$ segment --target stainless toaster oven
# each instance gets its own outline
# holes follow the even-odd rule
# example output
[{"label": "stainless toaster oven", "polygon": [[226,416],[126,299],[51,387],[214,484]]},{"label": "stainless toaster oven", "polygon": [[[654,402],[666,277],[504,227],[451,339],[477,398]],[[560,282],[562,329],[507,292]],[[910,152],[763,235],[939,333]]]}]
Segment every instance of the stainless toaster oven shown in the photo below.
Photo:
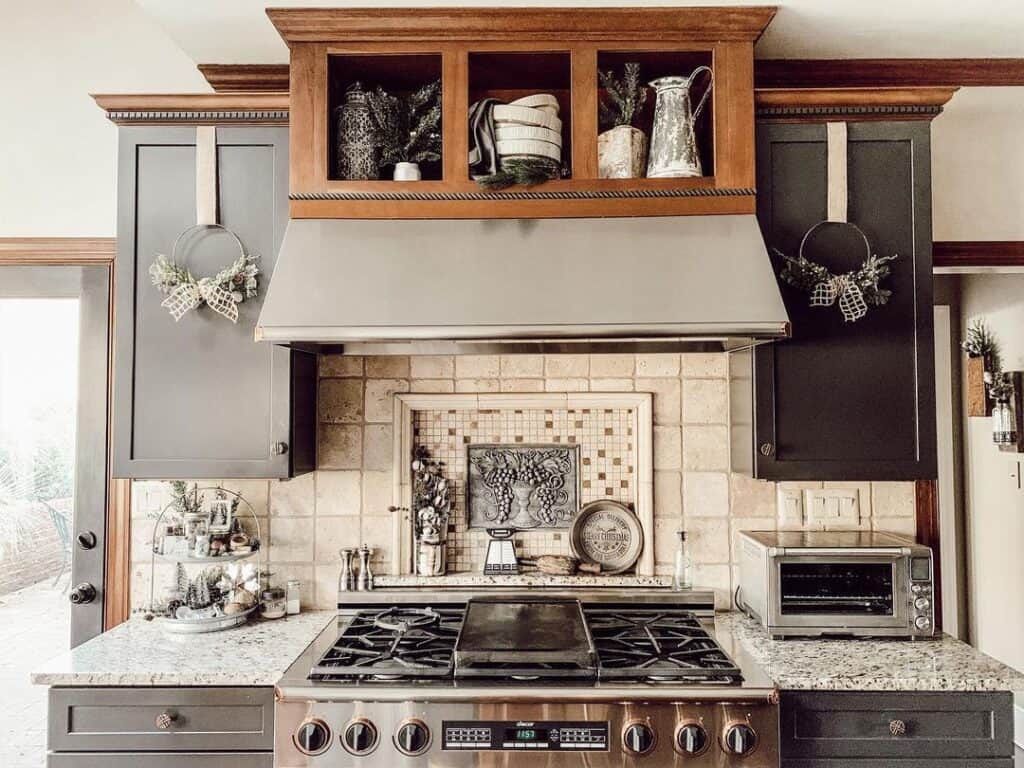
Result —
[{"label": "stainless toaster oven", "polygon": [[931,549],[896,534],[850,531],[740,532],[740,573],[737,603],[742,610],[760,622],[773,638],[840,636],[931,637],[934,633],[934,587]]}]

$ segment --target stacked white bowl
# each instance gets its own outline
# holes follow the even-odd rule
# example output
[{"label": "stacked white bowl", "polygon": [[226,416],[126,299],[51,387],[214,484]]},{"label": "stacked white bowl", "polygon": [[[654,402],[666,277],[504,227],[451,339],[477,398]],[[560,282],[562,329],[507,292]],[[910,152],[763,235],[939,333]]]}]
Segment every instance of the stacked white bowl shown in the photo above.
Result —
[{"label": "stacked white bowl", "polygon": [[553,95],[540,93],[524,97],[505,105],[495,105],[493,113],[499,162],[510,159],[545,159],[560,164],[562,148],[562,123],[559,117],[559,103]]}]

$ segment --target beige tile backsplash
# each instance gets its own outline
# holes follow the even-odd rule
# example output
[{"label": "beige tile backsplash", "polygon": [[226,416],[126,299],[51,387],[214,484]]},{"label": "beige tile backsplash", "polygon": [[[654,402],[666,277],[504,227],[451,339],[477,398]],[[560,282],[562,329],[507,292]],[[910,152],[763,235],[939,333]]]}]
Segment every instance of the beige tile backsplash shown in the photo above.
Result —
[{"label": "beige tile backsplash", "polygon": [[[253,504],[262,526],[274,580],[301,579],[306,606],[333,607],[336,600],[338,548],[366,543],[375,548],[374,568],[381,573],[390,565],[396,518],[386,510],[391,503],[393,463],[392,413],[395,393],[622,391],[641,391],[654,393],[655,528],[653,542],[657,573],[670,573],[678,529],[689,531],[696,584],[715,589],[721,606],[728,606],[736,578],[735,538],[738,531],[776,528],[776,485],[729,472],[728,366],[725,354],[623,354],[619,355],[368,357],[322,356],[320,363],[319,471],[290,481],[223,481],[224,486],[240,492]],[[855,485],[860,491],[861,516],[872,529],[914,534],[915,526],[913,482],[841,483],[792,483],[795,489]],[[169,499],[167,483],[140,481],[133,486],[133,606],[146,605],[149,596],[150,540],[154,520]],[[158,563],[156,573],[158,594],[171,579],[171,567]]]}]

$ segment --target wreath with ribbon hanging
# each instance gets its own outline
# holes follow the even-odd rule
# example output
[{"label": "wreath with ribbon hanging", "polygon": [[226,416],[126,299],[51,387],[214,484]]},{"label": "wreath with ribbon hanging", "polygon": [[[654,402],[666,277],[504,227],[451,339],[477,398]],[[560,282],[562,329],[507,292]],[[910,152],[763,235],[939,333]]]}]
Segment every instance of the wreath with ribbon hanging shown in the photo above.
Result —
[{"label": "wreath with ribbon hanging", "polygon": [[[779,277],[791,286],[809,294],[811,307],[828,307],[837,304],[846,322],[855,322],[866,315],[870,306],[881,306],[887,303],[893,291],[882,288],[880,284],[891,272],[890,264],[898,255],[880,257],[872,253],[868,238],[860,228],[850,222],[822,221],[810,228],[802,238],[797,256],[789,256],[774,248],[775,253],[786,262]],[[853,228],[863,239],[867,254],[866,259],[857,270],[836,275],[824,266],[807,258],[804,254],[805,246],[812,234],[824,224],[842,225]]]},{"label": "wreath with ribbon hanging", "polygon": [[[256,265],[257,256],[247,253],[241,241],[235,233],[219,224],[205,224],[188,227],[178,235],[173,244],[170,258],[163,254],[158,254],[149,271],[153,283],[166,297],[160,305],[166,308],[177,323],[188,312],[205,304],[222,316],[234,323],[238,320],[238,304],[255,297],[258,292],[257,276],[261,273]],[[176,256],[179,245],[185,236],[198,228],[219,228],[232,236],[238,246],[240,255],[232,264],[211,277],[195,278],[190,271],[177,263]]]}]

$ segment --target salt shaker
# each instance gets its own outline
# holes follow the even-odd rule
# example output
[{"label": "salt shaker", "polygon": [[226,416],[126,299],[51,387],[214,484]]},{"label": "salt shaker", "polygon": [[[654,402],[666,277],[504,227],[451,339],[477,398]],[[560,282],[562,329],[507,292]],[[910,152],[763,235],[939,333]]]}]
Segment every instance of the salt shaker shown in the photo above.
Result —
[{"label": "salt shaker", "polygon": [[373,551],[365,544],[358,550],[359,560],[359,571],[356,582],[356,590],[361,591],[368,591],[373,589],[373,575],[370,566],[370,557]]},{"label": "salt shaker", "polygon": [[338,588],[339,593],[351,591],[355,588],[353,569],[353,557],[356,550],[348,548],[342,548],[339,553],[341,557],[341,569],[339,577]]}]

